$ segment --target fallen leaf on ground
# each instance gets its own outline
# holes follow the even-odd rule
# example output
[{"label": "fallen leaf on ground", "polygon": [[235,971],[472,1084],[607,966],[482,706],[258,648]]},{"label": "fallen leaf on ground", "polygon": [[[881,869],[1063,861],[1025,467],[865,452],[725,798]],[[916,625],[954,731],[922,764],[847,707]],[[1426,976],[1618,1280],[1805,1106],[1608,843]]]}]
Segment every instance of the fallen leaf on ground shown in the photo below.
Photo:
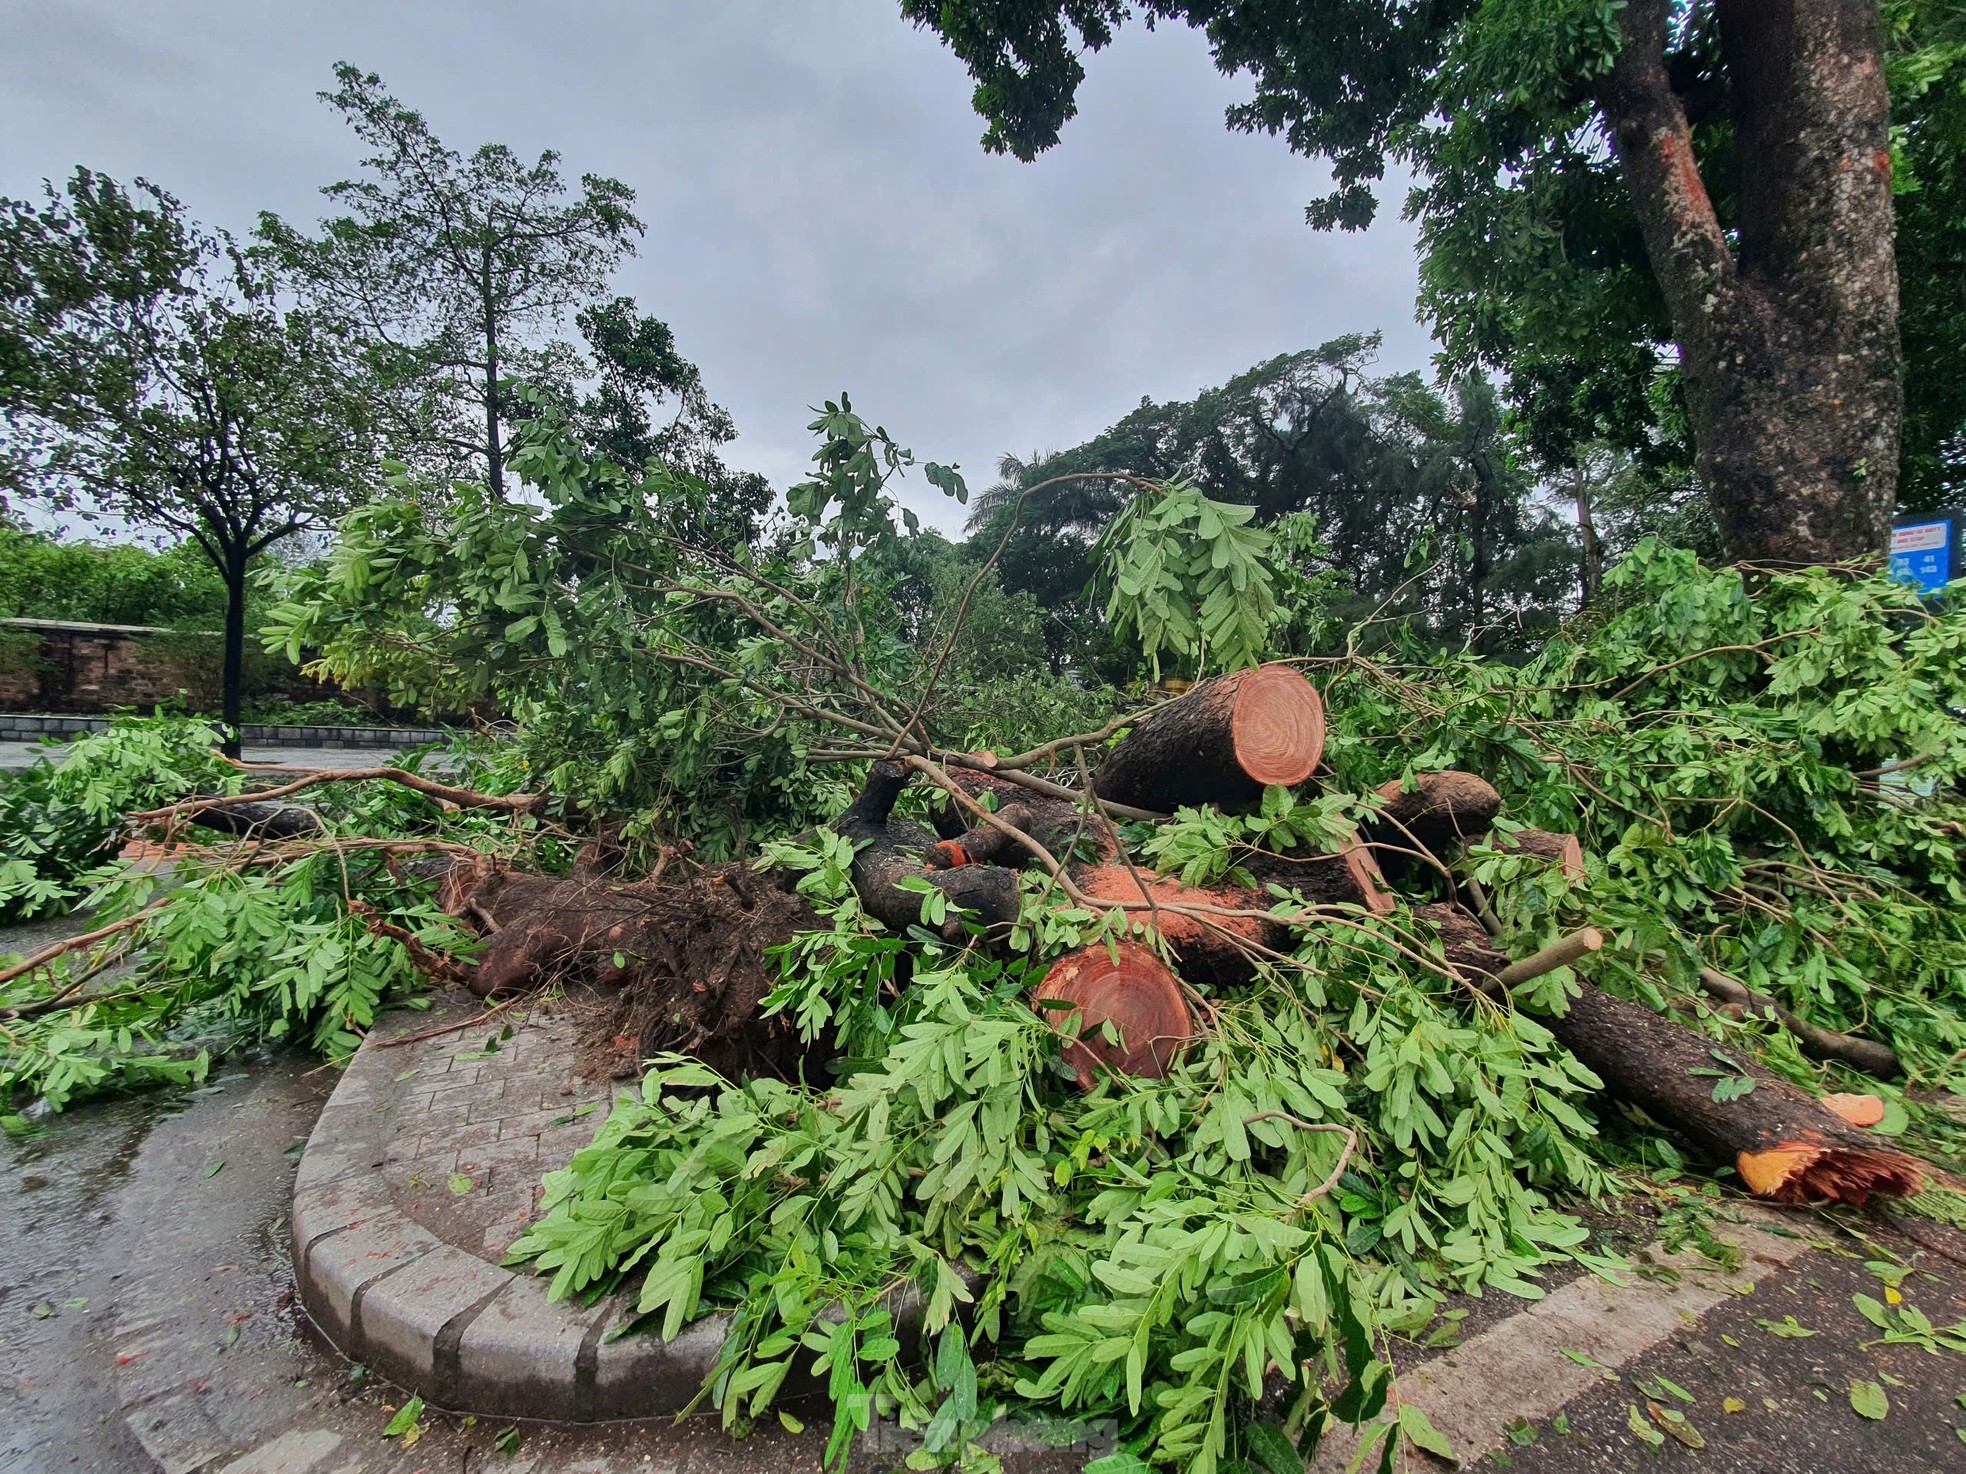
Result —
[{"label": "fallen leaf on ground", "polygon": [[1640,1412],[1636,1404],[1628,1404],[1628,1427],[1630,1431],[1654,1448],[1662,1447],[1666,1437],[1654,1427]]},{"label": "fallen leaf on ground", "polygon": [[1889,1399],[1883,1387],[1876,1382],[1865,1380],[1852,1381],[1849,1395],[1850,1405],[1857,1414],[1869,1420],[1883,1420],[1889,1411]]}]

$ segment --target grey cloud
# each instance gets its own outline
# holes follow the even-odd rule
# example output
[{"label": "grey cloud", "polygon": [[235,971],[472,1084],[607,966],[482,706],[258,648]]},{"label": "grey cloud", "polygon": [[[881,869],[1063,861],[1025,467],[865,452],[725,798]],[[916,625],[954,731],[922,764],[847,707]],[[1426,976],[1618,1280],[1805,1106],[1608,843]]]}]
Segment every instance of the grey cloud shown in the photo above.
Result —
[{"label": "grey cloud", "polygon": [[[842,389],[923,457],[959,461],[974,483],[988,482],[997,454],[1074,444],[1150,397],[1187,397],[1262,358],[1354,330],[1384,328],[1388,368],[1424,368],[1430,344],[1413,317],[1413,231],[1397,219],[1398,185],[1380,223],[1362,236],[1318,236],[1301,220],[1324,175],[1273,140],[1228,134],[1221,113],[1243,86],[1214,72],[1200,38],[1184,29],[1133,30],[1091,63],[1078,117],[1056,152],[1029,166],[982,153],[965,73],[932,38],[905,26],[888,0],[721,0],[713,5],[602,0],[555,4],[285,0],[17,0],[0,11],[0,191],[17,195],[81,162],[170,187],[203,219],[240,231],[265,207],[306,222],[320,214],[319,186],[354,171],[357,143],[314,97],[338,58],[378,72],[456,148],[498,139],[523,152],[556,147],[570,170],[616,174],[637,189],[650,232],[619,285],[669,322],[743,432],[732,458],[786,484],[805,468],[807,406]],[[917,479],[909,498],[945,527],[961,516]]]}]

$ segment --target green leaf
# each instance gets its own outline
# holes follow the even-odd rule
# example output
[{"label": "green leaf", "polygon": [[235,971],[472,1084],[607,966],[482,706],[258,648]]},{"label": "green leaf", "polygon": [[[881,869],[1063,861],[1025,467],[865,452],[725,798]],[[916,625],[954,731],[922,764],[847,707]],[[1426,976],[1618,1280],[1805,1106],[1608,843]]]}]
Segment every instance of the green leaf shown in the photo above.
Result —
[{"label": "green leaf", "polygon": [[1280,1426],[1268,1422],[1255,1422],[1244,1428],[1244,1443],[1252,1459],[1269,1474],[1303,1474],[1306,1463]]},{"label": "green leaf", "polygon": [[1666,1440],[1664,1435],[1647,1420],[1635,1404],[1628,1404],[1628,1429],[1646,1443],[1654,1448],[1661,1448]]},{"label": "green leaf", "polygon": [[1889,1398],[1883,1387],[1876,1382],[1867,1380],[1856,1380],[1851,1383],[1849,1394],[1850,1407],[1860,1416],[1870,1420],[1883,1420],[1889,1411]]},{"label": "green leaf", "polygon": [[1402,1402],[1398,1409],[1398,1424],[1405,1437],[1418,1448],[1452,1462],[1456,1457],[1448,1440],[1436,1429],[1422,1409],[1413,1402]]},{"label": "green leaf", "polygon": [[384,1428],[384,1437],[399,1437],[410,1433],[418,1427],[425,1405],[421,1396],[412,1395],[399,1409]]}]

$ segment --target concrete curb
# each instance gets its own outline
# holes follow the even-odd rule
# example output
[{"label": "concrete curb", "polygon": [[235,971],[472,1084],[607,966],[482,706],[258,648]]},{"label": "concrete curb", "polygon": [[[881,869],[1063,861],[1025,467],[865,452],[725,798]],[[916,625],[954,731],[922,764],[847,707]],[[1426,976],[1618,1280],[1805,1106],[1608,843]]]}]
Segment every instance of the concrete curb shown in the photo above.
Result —
[{"label": "concrete curb", "polygon": [[[447,1242],[408,1212],[390,1173],[392,1144],[420,1130],[416,1114],[455,1105],[460,1094],[482,1101],[502,1079],[530,1085],[541,1066],[514,1048],[472,1066],[466,1082],[405,1089],[406,1079],[454,1062],[461,1035],[385,1051],[379,1029],[353,1058],[315,1125],[298,1167],[290,1223],[298,1296],[318,1330],[343,1354],[450,1412],[574,1422],[612,1421],[675,1415],[695,1400],[721,1349],[730,1318],[710,1316],[666,1344],[648,1335],[608,1339],[633,1318],[631,1302],[616,1296],[590,1307],[548,1301],[544,1278],[500,1267],[481,1245]],[[575,1145],[562,1139],[557,1162],[541,1157],[518,1171],[563,1167]],[[432,1026],[427,1014],[394,1029],[399,1036]],[[433,1015],[468,1018],[476,1000]],[[580,1129],[581,1144],[599,1122],[599,1116]]]}]

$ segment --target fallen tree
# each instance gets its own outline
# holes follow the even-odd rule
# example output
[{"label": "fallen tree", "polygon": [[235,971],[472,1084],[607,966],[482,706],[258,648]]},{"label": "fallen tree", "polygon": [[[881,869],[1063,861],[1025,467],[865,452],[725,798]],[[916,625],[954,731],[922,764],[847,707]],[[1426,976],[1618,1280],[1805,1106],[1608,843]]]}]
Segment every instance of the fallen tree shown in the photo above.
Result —
[{"label": "fallen tree", "polygon": [[[1879,1198],[1947,1184],[1946,1141],[1921,1092],[1956,1079],[1966,926],[1959,917],[1962,749],[1948,704],[1966,690],[1959,620],[1879,581],[1701,570],[1648,551],[1609,581],[1612,612],[1519,670],[1448,656],[1412,664],[1349,652],[1285,668],[1317,695],[1320,715],[1238,735],[1239,678],[1176,701],[1090,709],[1077,688],[1022,689],[971,722],[950,651],[982,563],[936,623],[909,625],[886,594],[878,488],[855,481],[891,447],[871,431],[827,458],[796,500],[826,555],[775,561],[673,549],[621,485],[549,437],[528,463],[554,478],[539,506],[472,506],[435,534],[418,515],[364,512],[289,629],[353,679],[416,646],[434,668],[494,670],[526,733],[443,781],[462,792],[546,800],[475,808],[380,777],[266,795],[204,772],[137,802],[86,775],[136,767],[72,756],[76,787],[101,813],[156,813],[192,798],[199,818],[305,802],[318,830],[221,836],[178,809],[142,827],[173,848],[176,888],[155,910],[0,982],[9,1085],[74,1093],[162,1075],[167,1030],[204,1007],[346,1054],[383,1001],[458,970],[486,992],[592,984],[647,1077],[563,1176],[522,1244],[563,1297],[622,1287],[668,1333],[720,1306],[740,1312],[711,1393],[731,1420],[759,1416],[794,1362],[827,1359],[837,1457],[876,1408],[931,1428],[938,1455],[960,1455],[972,1352],[1026,1405],[1117,1419],[1130,1450],[1181,1468],[1228,1461],[1259,1393],[1299,1399],[1292,1427],[1314,1433],[1330,1375],[1369,1418],[1386,1326],[1447,1289],[1532,1293],[1540,1268],[1585,1241],[1566,1205],[1616,1190],[1633,1163],[1720,1165],[1769,1197]],[[1199,587],[1262,573],[1246,525],[1217,536],[1191,523],[1178,568],[1207,640],[1257,669],[1266,629]],[[1889,1048],[1903,1086],[1811,1062],[1808,1028]],[[891,1296],[920,1293],[927,1368],[892,1347]],[[441,586],[445,620],[388,624],[375,610]],[[90,974],[124,943],[156,960],[130,985]],[[1701,969],[1740,982],[1747,1004],[1710,997]],[[158,897],[125,880],[127,917]],[[106,1066],[94,1081],[62,1076],[81,1057]]]}]

